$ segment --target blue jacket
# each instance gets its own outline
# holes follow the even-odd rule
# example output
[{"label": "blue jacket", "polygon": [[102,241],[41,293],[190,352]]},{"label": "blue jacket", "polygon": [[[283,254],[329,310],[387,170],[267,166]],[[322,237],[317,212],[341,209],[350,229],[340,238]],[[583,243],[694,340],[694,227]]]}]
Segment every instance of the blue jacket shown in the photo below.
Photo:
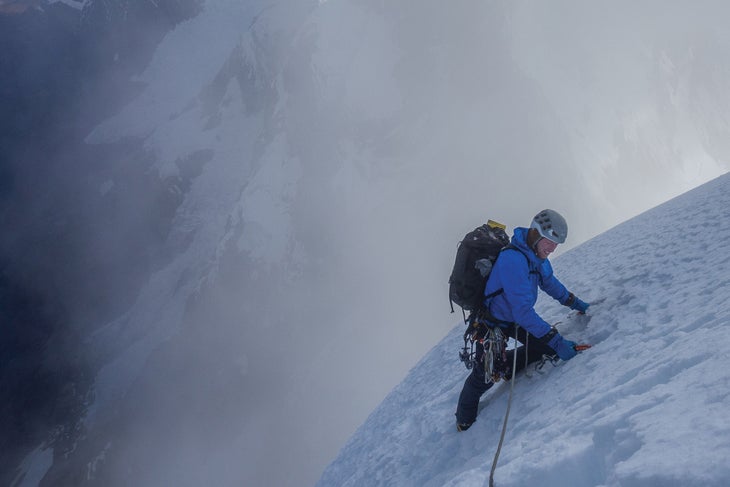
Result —
[{"label": "blue jacket", "polygon": [[485,298],[485,305],[496,319],[508,322],[515,322],[539,339],[551,330],[551,326],[537,314],[534,308],[537,298],[537,286],[564,305],[569,297],[569,292],[561,282],[554,276],[551,264],[548,259],[539,259],[534,251],[528,247],[526,240],[528,228],[515,228],[511,244],[518,249],[507,249],[502,251],[494,265],[485,288],[485,297],[501,289],[503,292],[491,298]]}]

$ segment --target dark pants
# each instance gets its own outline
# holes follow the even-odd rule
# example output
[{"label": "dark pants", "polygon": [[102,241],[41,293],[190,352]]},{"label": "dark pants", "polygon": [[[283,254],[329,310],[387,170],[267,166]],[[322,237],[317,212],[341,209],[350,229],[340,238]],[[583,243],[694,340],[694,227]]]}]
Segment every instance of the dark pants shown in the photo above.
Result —
[{"label": "dark pants", "polygon": [[[483,359],[484,351],[482,346],[478,345],[476,349],[476,363],[471,373],[466,380],[460,395],[456,413],[457,423],[464,424],[471,424],[476,420],[480,398],[494,383],[485,381],[485,373]],[[541,360],[544,354],[553,355],[555,351],[532,335],[527,333],[523,328],[519,328],[515,338],[515,326],[501,329],[505,335],[515,339],[520,343],[525,344],[529,335],[527,364]],[[525,347],[521,346],[517,348],[517,358],[516,371],[518,372],[524,369],[526,365],[525,358]],[[514,350],[508,350],[507,355],[507,361],[511,369],[514,359]]]}]

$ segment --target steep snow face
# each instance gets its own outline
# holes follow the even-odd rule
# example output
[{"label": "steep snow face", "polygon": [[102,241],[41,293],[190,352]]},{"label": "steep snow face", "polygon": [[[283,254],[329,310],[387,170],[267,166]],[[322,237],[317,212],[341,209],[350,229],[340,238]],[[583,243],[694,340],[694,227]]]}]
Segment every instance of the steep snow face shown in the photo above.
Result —
[{"label": "steep snow face", "polygon": [[[568,338],[594,344],[593,348],[554,368],[548,365],[543,374],[517,376],[507,434],[495,475],[497,486],[541,485],[547,487],[558,486],[725,485],[730,477],[730,423],[725,412],[730,376],[728,361],[730,305],[728,301],[730,261],[730,175],[726,175],[620,225],[560,256],[554,263],[556,273],[568,287],[593,304],[585,316],[577,315],[543,295],[536,308]],[[478,420],[467,432],[457,433],[453,413],[467,371],[456,358],[463,330],[461,323],[421,360],[364,423],[324,473],[318,486],[402,485],[407,486],[486,486],[509,396],[509,385],[502,382],[483,396]]]}]

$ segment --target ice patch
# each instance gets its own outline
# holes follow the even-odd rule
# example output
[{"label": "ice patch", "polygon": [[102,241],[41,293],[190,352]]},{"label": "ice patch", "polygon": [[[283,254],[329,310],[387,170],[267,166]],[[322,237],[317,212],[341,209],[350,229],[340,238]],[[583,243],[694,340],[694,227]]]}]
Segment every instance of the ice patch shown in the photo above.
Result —
[{"label": "ice patch", "polygon": [[27,455],[19,467],[20,471],[11,484],[14,487],[37,487],[53,464],[53,448],[42,445],[35,450]]}]

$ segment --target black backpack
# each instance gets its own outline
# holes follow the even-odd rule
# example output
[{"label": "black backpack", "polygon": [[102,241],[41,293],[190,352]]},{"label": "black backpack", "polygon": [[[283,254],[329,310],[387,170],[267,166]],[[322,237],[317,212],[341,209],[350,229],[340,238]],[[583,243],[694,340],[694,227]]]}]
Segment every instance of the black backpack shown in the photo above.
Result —
[{"label": "black backpack", "polygon": [[487,224],[482,225],[467,234],[459,244],[453,269],[449,281],[449,295],[452,313],[454,303],[461,307],[464,311],[473,311],[479,309],[483,303],[485,286],[493,265],[501,250],[511,242],[505,231],[506,227],[499,223],[489,220]]}]

